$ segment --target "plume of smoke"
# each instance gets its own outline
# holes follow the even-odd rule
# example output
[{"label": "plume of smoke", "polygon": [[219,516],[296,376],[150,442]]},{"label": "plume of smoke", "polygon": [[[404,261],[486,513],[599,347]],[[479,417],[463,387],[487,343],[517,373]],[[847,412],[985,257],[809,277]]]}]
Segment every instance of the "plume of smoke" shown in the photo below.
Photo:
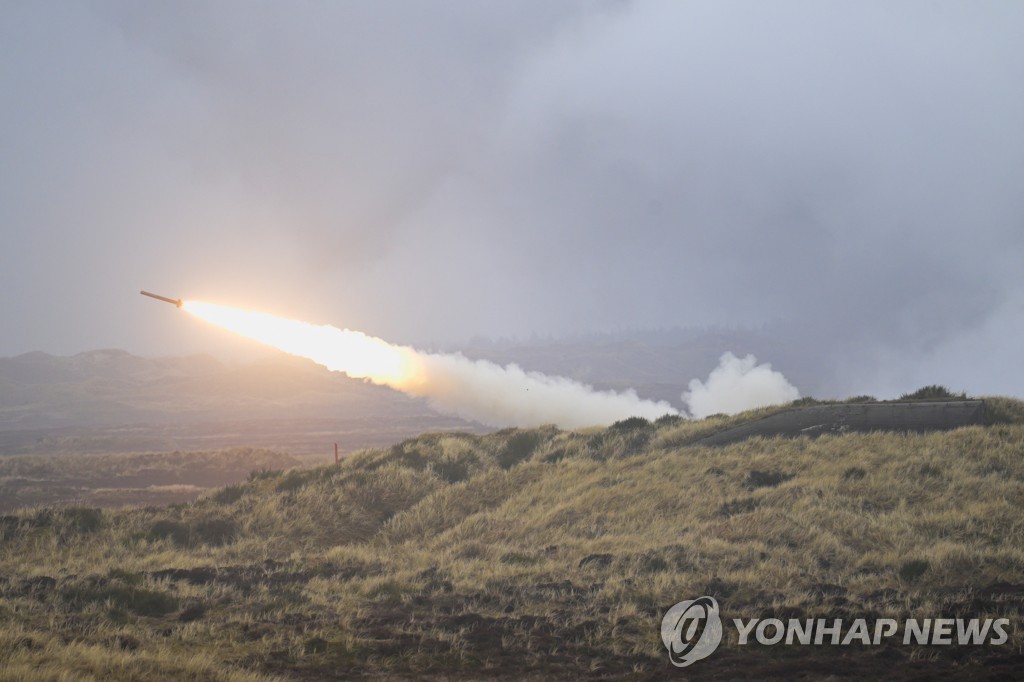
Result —
[{"label": "plume of smoke", "polygon": [[425,353],[408,346],[401,346],[355,331],[283,318],[261,312],[190,300],[182,304],[185,311],[212,323],[290,354],[307,358],[329,369],[391,387],[410,395],[427,398],[438,410],[496,426],[533,426],[552,423],[564,428],[609,424],[617,420],[637,416],[653,419],[666,414],[679,414],[669,403],[641,400],[633,389],[623,392],[601,391],[569,379],[525,371],[513,363],[504,367],[488,361],[468,359],[460,354],[439,354]]},{"label": "plume of smoke", "polygon": [[753,354],[739,359],[729,351],[721,356],[719,366],[711,372],[706,382],[695,379],[689,382],[689,390],[683,393],[682,400],[689,408],[689,413],[695,418],[701,418],[715,413],[735,414],[746,410],[764,406],[789,402],[800,397],[799,392],[780,372],[772,370],[769,363],[758,365]]},{"label": "plume of smoke", "polygon": [[[183,303],[183,310],[219,326],[297,356],[304,357],[330,369],[428,399],[438,410],[496,426],[534,426],[550,423],[566,428],[600,425],[635,416],[651,419],[681,413],[666,402],[641,399],[633,389],[622,392],[602,391],[571,379],[525,371],[515,363],[503,366],[484,360],[471,360],[460,354],[425,353],[409,346],[395,345],[360,332],[283,318],[261,312],[190,300]],[[719,412],[734,413],[760,406],[790,401],[799,397],[798,390],[768,364],[758,365],[753,354],[740,359],[727,351],[705,384],[695,378],[682,398],[696,418]]]},{"label": "plume of smoke", "polygon": [[669,403],[640,399],[633,389],[622,392],[599,391],[590,386],[566,378],[525,371],[516,364],[501,366],[485,360],[471,360],[459,354],[428,354],[416,352],[417,380],[390,384],[408,394],[426,397],[439,410],[493,425],[533,426],[550,423],[566,428],[608,424],[634,415],[652,419],[668,414],[679,414]]}]

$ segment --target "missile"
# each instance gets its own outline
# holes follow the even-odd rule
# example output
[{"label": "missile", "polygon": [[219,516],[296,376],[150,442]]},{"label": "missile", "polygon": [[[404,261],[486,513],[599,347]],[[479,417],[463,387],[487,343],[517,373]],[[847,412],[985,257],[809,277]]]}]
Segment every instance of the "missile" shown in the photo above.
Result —
[{"label": "missile", "polygon": [[183,304],[182,299],[174,299],[149,292],[142,290],[139,294],[153,298],[157,300],[169,303],[174,305],[179,308],[181,308]]}]

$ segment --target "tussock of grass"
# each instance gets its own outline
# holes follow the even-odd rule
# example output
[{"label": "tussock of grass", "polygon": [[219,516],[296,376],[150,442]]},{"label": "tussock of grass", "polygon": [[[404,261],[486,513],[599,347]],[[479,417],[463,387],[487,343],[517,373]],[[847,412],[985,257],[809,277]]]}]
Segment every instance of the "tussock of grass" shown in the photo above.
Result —
[{"label": "tussock of grass", "polygon": [[967,398],[966,392],[956,393],[950,391],[947,387],[940,385],[928,385],[910,393],[902,394],[899,400],[963,400]]},{"label": "tussock of grass", "polygon": [[[686,445],[710,432],[771,413],[775,408],[693,422],[626,420],[608,428],[566,433],[553,428],[507,430],[486,436],[429,433],[387,449],[360,452],[336,466],[258,474],[188,505],[137,510],[31,510],[3,517],[0,530],[0,667],[9,678],[99,679],[184,678],[240,680],[275,674],[403,676],[516,670],[518,675],[577,677],[599,669],[612,676],[665,671],[658,629],[664,609],[683,598],[717,594],[729,618],[771,613],[834,617],[837,610],[876,617],[932,617],[952,611],[988,616],[1014,612],[1023,597],[995,598],[992,589],[1024,584],[1024,403],[1002,398],[989,403],[997,424],[923,435],[872,433],[789,440],[754,439],[715,449]],[[1012,632],[1011,648],[1022,646],[1021,633]]]}]

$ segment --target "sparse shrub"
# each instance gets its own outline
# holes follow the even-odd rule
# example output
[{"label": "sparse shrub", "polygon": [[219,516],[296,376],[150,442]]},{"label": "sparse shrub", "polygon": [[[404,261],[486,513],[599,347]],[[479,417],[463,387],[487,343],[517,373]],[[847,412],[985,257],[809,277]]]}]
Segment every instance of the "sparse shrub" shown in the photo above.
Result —
[{"label": "sparse shrub", "polygon": [[942,473],[941,469],[928,463],[921,465],[919,472],[922,477],[931,478],[940,477]]},{"label": "sparse shrub", "polygon": [[553,449],[553,450],[543,457],[542,461],[546,463],[556,463],[562,460],[569,454],[568,449],[564,447]]},{"label": "sparse shrub", "polygon": [[263,468],[251,471],[248,477],[248,481],[257,481],[266,480],[278,477],[282,474],[282,470],[276,470]]},{"label": "sparse shrub", "polygon": [[753,498],[743,498],[724,503],[720,508],[719,512],[722,516],[729,517],[745,513],[753,512],[759,505],[758,501]]},{"label": "sparse shrub", "polygon": [[305,641],[303,648],[305,654],[318,654],[326,652],[328,649],[328,641],[320,637],[315,637]]},{"label": "sparse shrub", "polygon": [[842,476],[844,480],[860,480],[866,477],[867,473],[862,467],[849,467],[844,472]]},{"label": "sparse shrub", "polygon": [[645,426],[636,426],[630,429],[615,429],[611,427],[599,433],[594,434],[588,437],[587,444],[589,451],[588,456],[592,459],[598,461],[605,461],[619,457],[631,456],[645,451],[657,431],[645,420]]},{"label": "sparse shrub", "polygon": [[729,597],[736,591],[737,585],[734,583],[726,581],[721,578],[716,576],[711,579],[704,589],[701,593],[717,597]]},{"label": "sparse shrub", "polygon": [[124,651],[136,651],[139,647],[141,643],[137,638],[124,634],[119,634],[115,636],[107,639],[104,642],[110,647]]},{"label": "sparse shrub", "polygon": [[182,522],[164,519],[154,522],[150,527],[147,537],[150,541],[169,540],[174,544],[180,547],[184,547],[188,546],[190,535],[188,526]]},{"label": "sparse shrub", "polygon": [[589,458],[598,461],[603,461],[607,459],[604,447],[609,437],[606,431],[602,431],[588,436],[586,440],[586,446]]},{"label": "sparse shrub", "polygon": [[18,516],[10,515],[0,516],[0,541],[7,540],[18,536],[21,531],[21,520]]},{"label": "sparse shrub", "polygon": [[636,416],[617,421],[607,428],[612,432],[628,432],[638,430],[647,429],[651,427],[651,423],[646,418]]},{"label": "sparse shrub", "polygon": [[668,561],[662,556],[654,552],[650,552],[638,558],[637,566],[638,570],[645,573],[655,573],[669,570],[670,566]]},{"label": "sparse shrub", "polygon": [[130,587],[122,591],[117,591],[108,597],[121,607],[137,615],[153,617],[165,615],[176,610],[178,603],[176,598],[171,595],[161,592],[134,587]]},{"label": "sparse shrub", "polygon": [[539,562],[539,558],[533,555],[526,554],[515,552],[510,552],[501,556],[499,560],[503,563],[510,565],[521,566],[528,566],[533,565]]},{"label": "sparse shrub", "polygon": [[435,476],[428,472],[420,472],[392,464],[370,472],[360,472],[344,483],[343,494],[348,502],[361,510],[357,517],[352,517],[344,526],[343,536],[348,542],[357,538],[367,538],[378,530],[378,526],[397,514],[408,509],[441,485]]},{"label": "sparse shrub", "polygon": [[237,525],[231,519],[221,518],[206,518],[198,521],[191,525],[185,522],[170,520],[159,520],[152,524],[146,538],[152,541],[169,540],[178,547],[187,548],[202,544],[213,546],[221,546],[227,544],[233,540],[238,531]]},{"label": "sparse shrub", "polygon": [[411,441],[408,441],[391,447],[388,453],[388,462],[420,471],[426,468],[428,462],[423,453],[419,451]]},{"label": "sparse shrub", "polygon": [[115,568],[110,570],[108,573],[108,577],[112,580],[116,580],[126,585],[134,586],[142,583],[144,577],[140,574]]},{"label": "sparse shrub", "polygon": [[561,438],[549,441],[538,448],[540,461],[547,463],[556,463],[566,459],[580,458],[587,455],[587,438],[579,435],[573,435],[567,438]]},{"label": "sparse shrub", "polygon": [[765,487],[774,487],[793,478],[795,474],[790,474],[779,471],[767,471],[751,470],[746,479],[746,485],[748,489],[755,489]]},{"label": "sparse shrub", "polygon": [[906,582],[914,582],[923,576],[929,567],[929,562],[925,560],[910,560],[902,564],[898,572],[900,579]]},{"label": "sparse shrub", "polygon": [[27,525],[32,528],[46,528],[51,527],[54,523],[56,515],[54,509],[41,509],[27,519]]},{"label": "sparse shrub", "polygon": [[184,623],[192,622],[200,619],[206,614],[206,609],[201,605],[193,605],[183,610],[178,617],[178,621]]},{"label": "sparse shrub", "polygon": [[966,392],[962,392],[958,394],[951,392],[947,387],[940,385],[928,385],[917,390],[911,393],[905,393],[900,396],[900,400],[962,400],[967,398]]},{"label": "sparse shrub", "polygon": [[846,400],[847,403],[862,403],[877,402],[877,398],[873,396],[869,395],[860,395],[851,397]]},{"label": "sparse shrub", "polygon": [[305,486],[310,478],[307,472],[303,472],[298,470],[289,470],[277,484],[276,489],[279,492],[293,492]]},{"label": "sparse shrub", "polygon": [[178,608],[177,599],[169,594],[128,585],[116,584],[109,584],[92,588],[87,586],[69,588],[62,591],[63,600],[77,609],[89,603],[104,603],[109,602],[114,609],[133,613],[138,616],[159,617],[174,611]]},{"label": "sparse shrub", "polygon": [[693,558],[694,554],[692,548],[678,544],[674,544],[650,551],[641,557],[639,568],[653,572],[661,570],[672,570],[678,572],[685,572],[694,570]]},{"label": "sparse shrub", "polygon": [[659,428],[675,426],[685,421],[683,416],[676,414],[666,414],[657,418],[654,422],[654,426]]},{"label": "sparse shrub", "polygon": [[499,451],[497,458],[498,464],[504,469],[508,469],[530,457],[541,441],[541,436],[537,431],[528,430],[515,432],[508,439],[504,447]]},{"label": "sparse shrub", "polygon": [[809,396],[795,399],[791,404],[791,406],[794,407],[811,406],[820,404],[822,401]]},{"label": "sparse shrub", "polygon": [[101,509],[95,508],[70,507],[60,511],[60,516],[66,529],[72,532],[79,533],[91,533],[100,529],[103,522],[103,514]]},{"label": "sparse shrub", "polygon": [[582,569],[588,567],[604,568],[610,566],[614,560],[614,556],[609,553],[599,553],[588,555],[579,561],[578,568]]},{"label": "sparse shrub", "polygon": [[376,601],[396,603],[400,602],[404,594],[408,593],[408,587],[399,583],[395,580],[385,580],[368,590],[367,596]]},{"label": "sparse shrub", "polygon": [[445,458],[433,464],[432,467],[435,472],[441,479],[449,483],[457,483],[469,479],[472,466],[479,463],[479,459],[471,453],[461,453],[457,456]]},{"label": "sparse shrub", "polygon": [[469,467],[466,462],[456,459],[447,459],[433,465],[433,469],[441,479],[449,483],[456,483],[467,480],[469,473]]},{"label": "sparse shrub", "polygon": [[999,463],[989,463],[978,468],[977,473],[982,476],[991,476],[1008,477],[1014,475],[1011,468]]},{"label": "sparse shrub", "polygon": [[622,457],[631,457],[646,451],[647,446],[654,434],[654,428],[646,428],[616,433],[609,431],[601,445],[601,449],[598,455],[601,461]]},{"label": "sparse shrub", "polygon": [[207,518],[199,521],[192,527],[191,542],[213,546],[222,546],[231,542],[238,533],[238,528],[234,521],[226,518]]},{"label": "sparse shrub", "polygon": [[646,451],[648,445],[654,434],[653,429],[645,429],[643,430],[637,430],[621,435],[622,445],[621,454],[624,456],[632,456]]},{"label": "sparse shrub", "polygon": [[480,559],[488,556],[488,547],[482,543],[474,541],[469,541],[463,543],[457,547],[455,554],[456,557],[463,560],[471,560]]},{"label": "sparse shrub", "polygon": [[223,505],[228,505],[238,501],[245,493],[246,487],[240,484],[235,484],[224,487],[217,491],[211,498],[215,503]]}]

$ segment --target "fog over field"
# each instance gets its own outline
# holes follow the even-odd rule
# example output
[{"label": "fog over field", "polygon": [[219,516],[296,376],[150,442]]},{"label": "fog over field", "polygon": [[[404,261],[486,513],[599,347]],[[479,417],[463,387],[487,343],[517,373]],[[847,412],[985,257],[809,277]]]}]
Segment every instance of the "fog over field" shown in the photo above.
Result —
[{"label": "fog over field", "polygon": [[[476,336],[497,338],[722,326],[760,331],[788,347],[825,394],[890,396],[931,381],[982,393],[1020,393],[1019,339],[1024,329],[1024,89],[1024,6],[1002,2],[807,3],[677,2],[545,2],[509,3],[176,3],[167,6],[126,2],[6,3],[0,9],[0,87],[7,95],[0,117],[0,227],[5,245],[0,273],[1,356],[39,350],[64,354],[111,346],[150,356],[206,352],[235,357],[258,350],[138,298],[138,288],[238,305],[359,330],[399,343],[459,345]],[[740,357],[757,349],[721,346]],[[686,379],[707,378],[714,362]]]}]

